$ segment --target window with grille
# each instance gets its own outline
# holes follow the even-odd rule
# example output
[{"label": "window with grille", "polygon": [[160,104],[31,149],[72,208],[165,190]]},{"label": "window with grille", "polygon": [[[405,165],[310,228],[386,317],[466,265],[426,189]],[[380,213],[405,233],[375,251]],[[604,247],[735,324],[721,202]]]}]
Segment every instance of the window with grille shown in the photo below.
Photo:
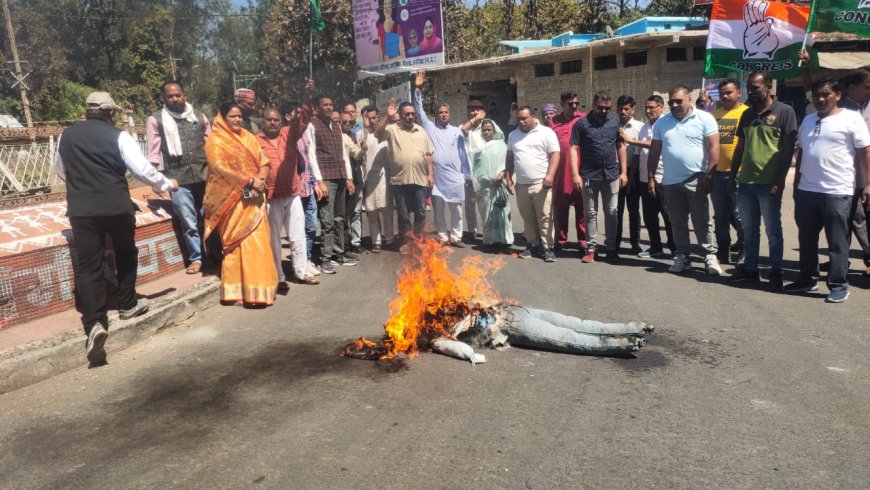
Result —
[{"label": "window with grille", "polygon": [[638,52],[629,52],[624,54],[624,67],[643,66],[647,64],[647,51],[640,51]]},{"label": "window with grille", "polygon": [[682,47],[677,48],[667,48],[666,54],[666,58],[667,62],[672,62],[687,61],[686,49]]},{"label": "window with grille", "polygon": [[617,60],[616,55],[609,55],[603,56],[595,57],[594,62],[595,70],[602,70],[617,69]]},{"label": "window with grille", "polygon": [[581,73],[582,71],[582,60],[571,60],[569,61],[565,61],[560,63],[560,74],[564,75],[568,74]]},{"label": "window with grille", "polygon": [[536,64],[534,68],[535,68],[535,77],[550,77],[555,75],[555,71],[554,64],[550,63],[551,64]]},{"label": "window with grille", "polygon": [[692,57],[694,61],[705,60],[706,48],[702,46],[697,46],[692,48],[692,49],[693,56]]}]

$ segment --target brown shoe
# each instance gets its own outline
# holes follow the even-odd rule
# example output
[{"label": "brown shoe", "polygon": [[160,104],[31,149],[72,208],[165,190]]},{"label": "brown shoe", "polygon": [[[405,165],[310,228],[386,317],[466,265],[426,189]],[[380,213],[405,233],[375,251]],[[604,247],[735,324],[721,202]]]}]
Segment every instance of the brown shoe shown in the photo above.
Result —
[{"label": "brown shoe", "polygon": [[186,274],[195,274],[200,272],[201,270],[202,265],[201,261],[195,261],[197,262],[192,262],[186,270]]},{"label": "brown shoe", "polygon": [[381,245],[373,245],[371,249],[371,252],[377,254],[377,253],[381,253]]}]

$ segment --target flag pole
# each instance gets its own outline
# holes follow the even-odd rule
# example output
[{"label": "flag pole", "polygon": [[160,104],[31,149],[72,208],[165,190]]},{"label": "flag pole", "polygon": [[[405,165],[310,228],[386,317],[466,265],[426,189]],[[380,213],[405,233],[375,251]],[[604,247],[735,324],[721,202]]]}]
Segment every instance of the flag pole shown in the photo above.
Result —
[{"label": "flag pole", "polygon": [[[811,5],[809,16],[807,22],[807,27],[804,38],[802,42],[801,49],[802,51],[806,49],[806,45],[810,34],[814,18],[816,14],[816,0],[812,0]],[[803,60],[798,59],[798,67],[803,67]]]},{"label": "flag pole", "polygon": [[[309,80],[313,80],[313,22],[309,22]],[[312,20],[313,18],[313,11],[312,13]]]}]

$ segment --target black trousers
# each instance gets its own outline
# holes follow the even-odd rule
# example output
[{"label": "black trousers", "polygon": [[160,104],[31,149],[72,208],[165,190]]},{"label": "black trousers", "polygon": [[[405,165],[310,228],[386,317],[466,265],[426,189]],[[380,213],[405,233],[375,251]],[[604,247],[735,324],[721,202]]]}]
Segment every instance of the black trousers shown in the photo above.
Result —
[{"label": "black trousers", "polygon": [[111,238],[113,247],[117,281],[117,299],[119,309],[130,309],[137,304],[135,286],[138,264],[138,250],[135,244],[135,218],[133,214],[98,217],[70,217],[70,222],[74,236],[73,240],[76,307],[80,314],[86,335],[97,322],[108,328],[107,307],[107,288],[104,271],[106,234]]},{"label": "black trousers", "polygon": [[667,211],[665,207],[662,186],[657,183],[655,197],[650,193],[647,183],[639,182],[639,189],[642,202],[643,216],[643,220],[649,236],[651,253],[655,253],[663,251],[660,230],[659,214],[661,214],[664,221],[668,247],[671,251],[675,251],[675,245],[673,241],[671,225]]},{"label": "black trousers", "polygon": [[632,247],[639,246],[641,226],[641,215],[640,210],[641,188],[644,184],[636,179],[631,189],[626,186],[619,190],[617,211],[618,219],[616,234],[616,248],[619,249],[623,236],[623,218],[626,208],[628,209],[629,223],[629,236]]}]

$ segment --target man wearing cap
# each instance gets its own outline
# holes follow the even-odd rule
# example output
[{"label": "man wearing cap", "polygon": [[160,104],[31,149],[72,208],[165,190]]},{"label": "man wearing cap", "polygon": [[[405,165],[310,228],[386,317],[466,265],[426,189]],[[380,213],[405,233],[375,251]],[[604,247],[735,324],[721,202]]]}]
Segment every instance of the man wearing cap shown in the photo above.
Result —
[{"label": "man wearing cap", "polygon": [[178,191],[172,194],[172,204],[175,216],[179,222],[188,256],[188,275],[200,272],[202,260],[202,246],[199,229],[202,204],[205,188],[206,169],[205,141],[211,130],[208,118],[187,103],[183,86],[178,81],[167,81],[162,88],[164,107],[150,115],[146,122],[146,136],[148,143],[148,160],[156,167],[162,163],[162,172],[165,176],[178,180],[180,187]]},{"label": "man wearing cap", "polygon": [[113,245],[117,284],[117,297],[120,318],[124,320],[143,314],[150,308],[147,299],[136,299],[135,285],[138,262],[138,251],[135,244],[135,207],[130,198],[126,174],[127,169],[138,179],[150,185],[158,192],[178,190],[178,182],[159,173],[148,161],[133,138],[127,133],[115,127],[118,108],[108,92],[93,92],[86,99],[86,120],[64,130],[55,157],[56,174],[66,182],[67,211],[73,235],[76,306],[81,315],[86,337],[86,354],[91,367],[106,364],[105,342],[108,336],[107,302],[104,269],[106,233],[110,236]]},{"label": "man wearing cap", "polygon": [[243,128],[255,135],[260,132],[261,122],[263,122],[251,118],[256,104],[256,94],[253,90],[246,88],[240,88],[235,91],[235,101],[242,113],[243,117]]},{"label": "man wearing cap", "polygon": [[[468,161],[473,165],[476,155],[482,150],[486,143],[482,135],[481,128],[481,123],[486,117],[485,105],[479,100],[473,99],[468,102],[467,108],[468,120],[460,128],[465,140],[465,148]],[[477,230],[477,224],[476,197],[474,179],[468,181],[465,190],[465,214],[466,228],[470,236],[467,241],[473,242],[475,238]]]}]

